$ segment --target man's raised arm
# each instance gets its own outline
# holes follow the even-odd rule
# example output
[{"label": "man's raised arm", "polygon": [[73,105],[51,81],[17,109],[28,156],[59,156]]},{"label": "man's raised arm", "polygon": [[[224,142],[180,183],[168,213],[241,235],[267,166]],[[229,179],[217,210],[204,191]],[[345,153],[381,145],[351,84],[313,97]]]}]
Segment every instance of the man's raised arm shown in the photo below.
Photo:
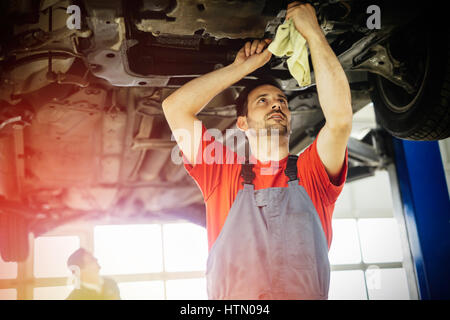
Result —
[{"label": "man's raised arm", "polygon": [[288,5],[286,19],[293,19],[296,29],[304,36],[308,43],[310,50],[314,71],[319,100],[326,122],[317,139],[317,151],[322,162],[329,176],[332,180],[336,181],[344,163],[346,146],[351,132],[353,111],[352,111],[350,87],[344,71],[334,52],[329,45],[318,23],[314,8],[309,4],[302,4],[296,1]]},{"label": "man's raised arm", "polygon": [[[163,101],[162,105],[165,116],[180,149],[191,164],[195,164],[195,159],[201,140],[201,132],[194,135],[194,125],[195,121],[199,121],[196,115],[218,94],[250,73],[262,66],[270,60],[271,54],[266,48],[270,41],[266,39],[264,40],[255,40],[251,43],[247,42],[243,48],[239,51],[233,63],[220,69],[214,71],[192,80],[181,87],[174,92]],[[190,139],[182,138],[190,135]],[[184,134],[188,131],[189,135]]]}]

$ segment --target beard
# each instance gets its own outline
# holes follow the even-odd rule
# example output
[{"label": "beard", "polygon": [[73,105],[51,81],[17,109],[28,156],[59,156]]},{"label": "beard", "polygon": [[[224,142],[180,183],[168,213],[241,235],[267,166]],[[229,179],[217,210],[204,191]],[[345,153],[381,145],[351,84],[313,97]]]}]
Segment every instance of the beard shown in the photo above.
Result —
[{"label": "beard", "polygon": [[265,128],[267,131],[267,135],[270,136],[278,134],[278,135],[283,136],[287,136],[289,131],[288,128],[287,124],[285,124],[269,119],[269,121],[265,121]]},{"label": "beard", "polygon": [[253,119],[248,118],[248,124],[250,130],[254,131],[254,135],[259,136],[266,136],[270,137],[278,135],[279,136],[290,136],[290,124],[287,120],[286,115],[282,114],[285,119],[268,119],[275,113],[282,113],[280,112],[271,112],[265,116],[264,120],[257,121],[251,120]]}]

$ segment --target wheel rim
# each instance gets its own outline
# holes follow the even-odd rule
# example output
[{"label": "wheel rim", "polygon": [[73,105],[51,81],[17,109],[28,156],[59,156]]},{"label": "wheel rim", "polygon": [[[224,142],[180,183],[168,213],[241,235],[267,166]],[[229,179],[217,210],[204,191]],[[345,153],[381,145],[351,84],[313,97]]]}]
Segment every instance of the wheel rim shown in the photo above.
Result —
[{"label": "wheel rim", "polygon": [[[385,104],[389,110],[395,113],[404,113],[410,110],[416,103],[422,94],[428,77],[430,62],[430,50],[429,45],[419,44],[418,45],[416,40],[404,46],[402,41],[400,46],[403,53],[397,54],[401,57],[399,61],[402,61],[406,66],[406,76],[414,83],[417,88],[414,93],[410,94],[403,88],[382,77],[377,75],[376,78],[377,85],[380,90],[381,96]],[[389,44],[387,47],[389,53],[392,57],[391,47]],[[424,48],[424,50],[418,51],[417,48]],[[415,37],[415,39],[424,39],[421,37]],[[408,50],[408,48],[414,49],[412,51]],[[413,69],[415,65],[417,69]]]}]

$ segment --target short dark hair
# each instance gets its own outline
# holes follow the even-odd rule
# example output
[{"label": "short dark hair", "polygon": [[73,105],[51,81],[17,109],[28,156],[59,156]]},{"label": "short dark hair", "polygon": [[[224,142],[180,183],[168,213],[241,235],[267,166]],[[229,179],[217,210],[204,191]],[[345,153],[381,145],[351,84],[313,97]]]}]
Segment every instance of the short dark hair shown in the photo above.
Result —
[{"label": "short dark hair", "polygon": [[248,112],[248,97],[249,93],[258,87],[264,85],[271,85],[283,91],[279,82],[274,78],[270,76],[263,76],[255,80],[250,84],[245,87],[239,94],[235,101],[236,105],[237,117],[242,116],[247,116]]},{"label": "short dark hair", "polygon": [[84,267],[84,257],[87,255],[91,255],[91,253],[85,249],[84,248],[80,248],[71,254],[67,261],[67,265],[68,267],[75,266],[82,268]]}]

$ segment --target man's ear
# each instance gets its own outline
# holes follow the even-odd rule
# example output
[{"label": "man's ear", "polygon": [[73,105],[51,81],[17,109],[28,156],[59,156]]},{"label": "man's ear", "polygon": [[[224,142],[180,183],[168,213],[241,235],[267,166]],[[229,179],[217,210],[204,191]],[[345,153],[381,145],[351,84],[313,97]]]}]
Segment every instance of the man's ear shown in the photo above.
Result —
[{"label": "man's ear", "polygon": [[236,124],[237,126],[240,130],[245,132],[248,128],[247,117],[245,116],[240,116],[237,118],[237,122]]}]

